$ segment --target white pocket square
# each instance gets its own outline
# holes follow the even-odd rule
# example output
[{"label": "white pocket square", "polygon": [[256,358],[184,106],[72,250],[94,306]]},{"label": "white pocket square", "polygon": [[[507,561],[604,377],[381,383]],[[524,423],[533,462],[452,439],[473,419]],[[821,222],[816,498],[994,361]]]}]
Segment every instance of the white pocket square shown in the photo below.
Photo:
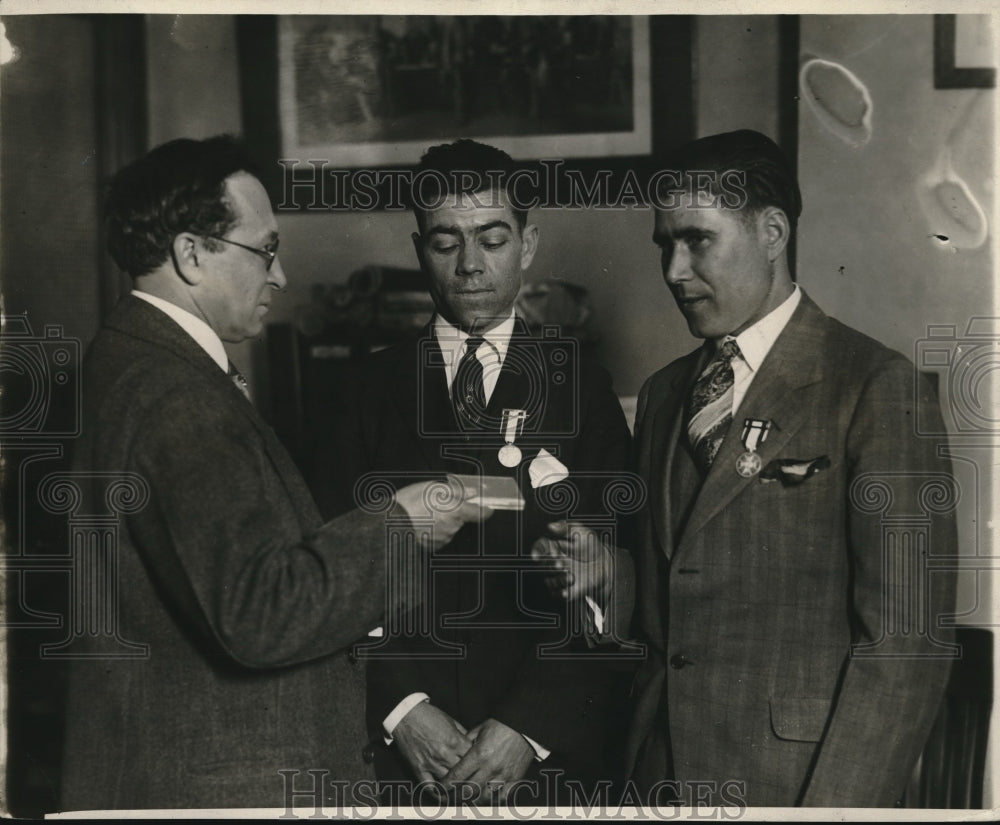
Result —
[{"label": "white pocket square", "polygon": [[532,488],[536,488],[549,485],[566,479],[569,475],[568,469],[557,459],[546,450],[543,447],[529,465],[529,475]]}]

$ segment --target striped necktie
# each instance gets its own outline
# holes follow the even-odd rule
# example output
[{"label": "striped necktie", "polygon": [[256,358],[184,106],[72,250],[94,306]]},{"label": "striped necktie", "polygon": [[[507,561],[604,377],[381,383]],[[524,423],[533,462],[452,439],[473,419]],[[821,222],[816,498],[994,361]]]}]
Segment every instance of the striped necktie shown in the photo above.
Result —
[{"label": "striped necktie", "polygon": [[228,374],[230,379],[239,391],[243,394],[246,399],[252,403],[247,382],[243,375],[237,369],[234,364],[230,361],[228,367]]},{"label": "striped necktie", "polygon": [[726,340],[694,385],[689,405],[687,431],[689,442],[693,450],[695,462],[703,474],[707,474],[732,421],[734,374],[731,361],[741,354],[737,342],[731,338]]},{"label": "striped necktie", "polygon": [[485,341],[484,337],[476,336],[468,339],[466,345],[466,351],[457,368],[452,386],[452,400],[457,422],[464,429],[470,428],[477,429],[481,418],[486,414],[486,406],[483,367],[477,356],[478,349]]}]

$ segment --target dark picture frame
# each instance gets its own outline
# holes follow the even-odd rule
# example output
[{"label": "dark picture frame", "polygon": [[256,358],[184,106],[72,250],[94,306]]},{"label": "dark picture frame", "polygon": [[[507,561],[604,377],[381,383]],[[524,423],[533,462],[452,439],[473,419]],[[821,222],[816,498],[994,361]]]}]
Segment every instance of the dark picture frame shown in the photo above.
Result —
[{"label": "dark picture frame", "polygon": [[[280,19],[275,16],[237,16],[237,38],[243,108],[244,138],[251,152],[262,165],[261,177],[279,210],[344,210],[352,207],[351,188],[356,186],[357,175],[346,176],[345,170],[381,172],[411,168],[414,157],[406,162],[367,166],[327,164],[322,158],[282,158],[282,109],[279,55]],[[588,183],[601,180],[598,202],[606,200],[600,193],[620,193],[624,190],[644,204],[645,185],[656,168],[654,159],[670,148],[694,137],[694,110],[691,54],[692,20],[691,16],[655,15],[644,19],[643,29],[648,31],[648,114],[650,150],[628,154],[560,158],[557,135],[551,135],[552,152],[514,158],[520,166],[551,176],[553,170],[538,163],[545,158],[559,158],[558,175],[575,174]],[[378,187],[378,196],[365,202],[366,208],[402,208],[398,197],[385,187]],[[302,186],[302,179],[314,179],[317,172],[307,164],[312,160],[326,177],[319,197],[319,187]],[[426,146],[476,134],[451,133],[426,139]],[[559,198],[566,194],[564,185]]]},{"label": "dark picture frame", "polygon": [[934,88],[939,89],[980,88],[994,88],[996,84],[996,69],[991,67],[971,67],[957,66],[957,46],[958,14],[934,14]]}]

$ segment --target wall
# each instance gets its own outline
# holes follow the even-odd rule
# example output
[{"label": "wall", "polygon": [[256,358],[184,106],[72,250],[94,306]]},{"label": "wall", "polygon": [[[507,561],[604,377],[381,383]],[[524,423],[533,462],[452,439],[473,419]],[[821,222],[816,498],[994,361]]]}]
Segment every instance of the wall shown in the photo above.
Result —
[{"label": "wall", "polygon": [[[540,228],[542,241],[528,278],[560,277],[588,287],[594,308],[599,358],[610,369],[619,395],[636,395],[644,379],[658,368],[696,345],[660,278],[658,254],[651,241],[652,219],[647,209],[630,211],[537,211],[531,218]],[[232,18],[150,16],[148,28],[151,144],[182,135],[198,137],[239,128],[239,94]],[[746,17],[715,16],[698,18],[695,29],[696,127],[701,134],[750,125],[776,137],[777,23],[774,16]],[[370,263],[411,267],[416,265],[410,239],[412,216],[398,213],[287,213],[279,213],[283,267],[291,282],[286,294],[272,306],[270,321],[291,320],[296,305],[308,301],[310,284],[344,280],[354,270]],[[251,342],[231,349],[232,358],[259,384],[265,383],[261,342]]]},{"label": "wall", "polygon": [[[963,179],[987,218],[994,215],[993,199],[995,90],[933,88],[931,16],[894,16],[803,16],[801,32],[802,59],[820,58],[845,66],[870,95],[871,137],[856,147],[847,140],[862,140],[863,131],[843,129],[805,103],[800,106],[799,169],[805,207],[799,231],[799,281],[827,312],[898,350],[928,369],[917,348],[931,324],[954,328],[956,334],[942,346],[954,356],[952,369],[939,368],[941,403],[952,427],[953,460],[962,495],[958,510],[960,549],[970,566],[991,553],[995,542],[990,516],[998,491],[989,432],[969,432],[961,425],[970,419],[997,421],[997,329],[990,323],[985,343],[964,335],[972,318],[997,315],[992,236],[974,249],[975,211],[956,184],[943,191],[944,201],[961,219],[956,223],[945,208],[930,219],[924,214],[931,183],[949,175]],[[958,608],[962,623],[997,625],[996,587],[984,572],[964,574],[959,583]],[[848,122],[863,108],[857,83],[829,75],[825,88],[827,101]],[[937,170],[944,148],[951,148],[953,172]],[[996,798],[996,788],[987,787],[987,806]],[[995,743],[1000,732],[996,721],[989,740]]]},{"label": "wall", "polygon": [[96,332],[99,323],[97,186],[96,85],[92,24],[82,17],[56,17],[49,19],[13,16],[4,18],[8,39],[20,50],[20,58],[2,69],[3,114],[0,135],[0,178],[4,184],[0,220],[0,262],[4,314],[26,313],[37,335],[46,325],[60,325],[65,335],[87,342]]}]

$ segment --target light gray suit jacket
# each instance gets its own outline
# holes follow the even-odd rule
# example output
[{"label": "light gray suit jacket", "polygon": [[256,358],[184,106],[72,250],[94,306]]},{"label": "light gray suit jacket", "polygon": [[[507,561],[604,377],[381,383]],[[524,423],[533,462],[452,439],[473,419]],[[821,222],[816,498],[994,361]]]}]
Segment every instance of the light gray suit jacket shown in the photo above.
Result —
[{"label": "light gray suit jacket", "polygon": [[[707,360],[704,348],[670,364],[649,379],[640,395],[636,429],[639,470],[649,487],[649,505],[642,521],[638,558],[638,626],[651,651],[637,679],[637,712],[629,740],[628,765],[634,766],[649,733],[666,715],[677,780],[740,783],[749,805],[890,806],[897,800],[930,728],[948,675],[951,633],[937,624],[954,605],[954,573],[930,568],[956,551],[950,462],[940,453],[941,440],[917,435],[917,420],[940,432],[940,412],[935,397],[905,358],[825,315],[805,296],[760,368],[681,529],[676,531],[670,486],[683,455],[683,409],[692,384]],[[800,484],[741,477],[735,470],[744,418],[770,419],[773,430],[758,451],[765,467],[778,459],[812,460],[827,456],[830,464]],[[674,502],[693,492],[673,490]]]}]

